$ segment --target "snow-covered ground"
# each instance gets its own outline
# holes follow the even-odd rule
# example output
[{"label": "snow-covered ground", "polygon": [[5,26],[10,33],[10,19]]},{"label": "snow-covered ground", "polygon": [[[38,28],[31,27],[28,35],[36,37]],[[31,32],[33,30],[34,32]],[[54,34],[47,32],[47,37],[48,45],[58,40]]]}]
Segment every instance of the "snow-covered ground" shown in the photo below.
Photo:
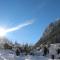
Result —
[{"label": "snow-covered ground", "polygon": [[25,55],[16,56],[14,52],[13,51],[5,50],[0,50],[0,60],[48,60],[48,58],[41,56],[33,56],[29,55],[25,56]]},{"label": "snow-covered ground", "polygon": [[[36,56],[29,55],[25,56],[25,55],[16,56],[15,53],[15,52],[8,50],[0,50],[0,60],[52,60],[47,57],[42,56],[38,56],[34,55]],[[56,59],[55,58],[55,60],[56,60]]]}]

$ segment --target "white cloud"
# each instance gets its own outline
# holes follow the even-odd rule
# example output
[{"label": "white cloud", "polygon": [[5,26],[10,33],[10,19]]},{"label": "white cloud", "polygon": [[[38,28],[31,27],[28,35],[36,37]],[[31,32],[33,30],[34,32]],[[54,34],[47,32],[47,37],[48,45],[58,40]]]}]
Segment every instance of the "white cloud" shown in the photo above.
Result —
[{"label": "white cloud", "polygon": [[28,22],[21,24],[17,25],[17,26],[6,30],[6,34],[8,32],[12,32],[20,29],[33,23],[33,21],[28,21]]}]

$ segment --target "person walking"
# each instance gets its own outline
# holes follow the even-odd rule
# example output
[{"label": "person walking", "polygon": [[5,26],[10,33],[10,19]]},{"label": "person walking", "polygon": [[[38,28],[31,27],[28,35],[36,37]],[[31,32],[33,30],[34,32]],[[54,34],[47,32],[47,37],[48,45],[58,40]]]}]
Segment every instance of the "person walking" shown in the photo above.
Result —
[{"label": "person walking", "polygon": [[45,46],[44,48],[43,55],[44,56],[45,56],[49,53],[49,49]]},{"label": "person walking", "polygon": [[20,54],[20,50],[18,49],[16,49],[16,55],[19,56]]}]

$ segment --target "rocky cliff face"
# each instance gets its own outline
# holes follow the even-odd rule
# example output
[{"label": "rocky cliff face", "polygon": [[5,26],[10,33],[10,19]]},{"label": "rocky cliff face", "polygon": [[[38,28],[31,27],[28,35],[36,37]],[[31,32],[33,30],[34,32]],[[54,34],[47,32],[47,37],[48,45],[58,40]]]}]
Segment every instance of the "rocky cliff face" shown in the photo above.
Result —
[{"label": "rocky cliff face", "polygon": [[47,44],[56,43],[60,43],[60,19],[52,23],[50,23],[43,33],[43,35],[40,39],[36,44],[36,46],[38,46],[42,44]]}]

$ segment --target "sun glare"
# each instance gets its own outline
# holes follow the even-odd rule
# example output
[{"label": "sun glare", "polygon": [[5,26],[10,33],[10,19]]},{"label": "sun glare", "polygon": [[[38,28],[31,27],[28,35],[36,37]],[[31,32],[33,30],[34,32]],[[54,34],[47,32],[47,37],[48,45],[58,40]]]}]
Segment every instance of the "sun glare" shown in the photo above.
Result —
[{"label": "sun glare", "polygon": [[6,32],[5,34],[5,29],[4,28],[0,28],[0,37],[1,37],[5,36]]}]

